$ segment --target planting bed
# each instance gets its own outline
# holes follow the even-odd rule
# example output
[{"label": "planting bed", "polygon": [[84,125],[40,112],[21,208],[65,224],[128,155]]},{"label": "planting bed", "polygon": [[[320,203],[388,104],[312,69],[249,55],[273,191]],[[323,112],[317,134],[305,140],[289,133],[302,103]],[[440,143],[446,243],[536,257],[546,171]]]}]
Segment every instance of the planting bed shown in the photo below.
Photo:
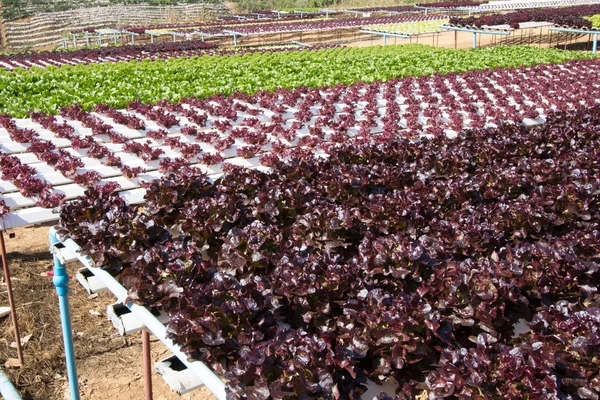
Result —
[{"label": "planting bed", "polygon": [[[542,123],[549,111],[564,111],[597,105],[600,94],[600,84],[597,79],[598,60],[580,60],[559,64],[545,64],[529,68],[501,69],[393,80],[317,89],[302,88],[258,93],[254,96],[240,94],[227,98],[216,96],[205,100],[185,99],[178,103],[163,102],[156,106],[133,102],[126,111],[118,111],[104,105],[97,106],[94,113],[87,113],[77,106],[63,108],[61,118],[34,112],[30,120],[17,120],[5,115],[0,118],[2,142],[0,163],[3,181],[1,187],[6,214],[9,208],[15,210],[5,217],[8,225],[19,225],[30,219],[48,220],[53,218],[48,209],[83,194],[84,187],[106,182],[128,191],[165,174],[196,163],[205,174],[221,174],[223,160],[241,165],[258,166],[262,154],[267,151],[286,157],[291,147],[326,149],[329,142],[343,142],[352,136],[363,142],[385,142],[399,135],[409,137],[454,135],[467,128],[493,127],[504,122],[531,125]],[[130,201],[141,202],[144,190],[127,192]],[[260,161],[269,166],[270,156],[264,155]]]},{"label": "planting bed", "polygon": [[[34,53],[18,53],[0,57],[0,68],[4,67],[9,70],[16,68],[23,68],[28,69],[34,67],[45,68],[49,66],[56,67],[67,65],[85,65],[90,64],[141,61],[147,60],[151,61],[216,55],[221,56],[227,55],[295,51],[308,50],[308,47],[286,47],[267,49],[220,50],[216,45],[199,41],[186,41],[188,42],[165,43],[154,45],[127,46],[111,47],[96,49],[87,49],[68,51],[57,51]],[[334,46],[313,46],[311,50],[336,47]]]},{"label": "planting bed", "polygon": [[231,166],[216,181],[185,167],[148,185],[144,207],[130,205],[109,186],[88,189],[87,196],[64,207],[61,213],[61,233],[83,244],[82,252],[119,277],[135,302],[164,309],[169,315],[168,335],[193,359],[202,360],[227,379],[227,399],[360,398],[367,378],[396,385],[395,393],[382,393],[377,399],[412,399],[424,388],[432,398],[456,397],[530,399],[596,399],[600,393],[600,298],[598,294],[600,237],[600,164],[600,107],[585,108],[565,113],[552,113],[544,126],[532,130],[516,125],[470,130],[453,139],[443,135],[413,142],[395,137],[377,145],[345,144],[328,148],[327,158],[315,157],[312,151],[296,151],[285,163],[272,159],[268,173]]},{"label": "planting bed", "polygon": [[68,66],[52,69],[0,71],[0,95],[3,99],[0,111],[19,117],[25,117],[30,109],[58,114],[62,107],[79,103],[88,111],[99,103],[106,103],[117,108],[124,108],[127,103],[137,100],[149,103],[165,99],[176,100],[190,96],[205,97],[217,93],[228,95],[237,92],[254,93],[258,91],[303,86],[316,87],[341,83],[348,84],[358,81],[370,82],[413,75],[427,75],[435,72],[446,73],[498,67],[515,67],[546,62],[562,62],[570,59],[591,58],[589,53],[540,49],[522,46],[464,50],[437,49],[421,45],[407,46],[380,46],[364,48],[328,48],[315,51],[299,51],[198,57],[138,62]]}]

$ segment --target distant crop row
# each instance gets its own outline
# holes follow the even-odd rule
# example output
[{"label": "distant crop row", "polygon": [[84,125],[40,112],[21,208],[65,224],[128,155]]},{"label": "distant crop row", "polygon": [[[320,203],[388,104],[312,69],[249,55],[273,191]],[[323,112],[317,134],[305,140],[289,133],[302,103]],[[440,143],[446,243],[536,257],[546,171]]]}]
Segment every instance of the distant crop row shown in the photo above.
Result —
[{"label": "distant crop row", "polygon": [[173,101],[189,96],[204,97],[218,93],[226,95],[236,92],[253,93],[260,90],[274,90],[278,88],[315,87],[326,85],[347,84],[359,81],[370,82],[398,77],[429,75],[435,72],[444,73],[499,67],[512,67],[593,57],[589,54],[523,47],[493,48],[467,50],[433,49],[426,45],[357,48],[334,48],[313,51],[197,57],[153,61],[67,66],[51,69],[0,71],[0,112],[19,117],[27,115],[29,110],[45,111],[56,114],[62,107],[79,103],[88,111],[100,102],[118,108],[124,108],[127,103],[138,100],[149,104],[164,99]]},{"label": "distant crop row", "polygon": [[[252,53],[258,52],[263,53],[270,52],[299,51],[310,50],[306,47],[289,47],[266,48],[225,49],[219,48],[215,45],[197,40],[180,42],[171,42],[156,44],[116,46],[89,49],[87,48],[68,51],[52,51],[19,53],[0,56],[0,68],[6,68],[12,70],[16,68],[24,68],[28,69],[34,67],[46,68],[61,67],[65,65],[73,65],[99,63],[107,63],[152,60],[217,55],[230,55]],[[337,47],[334,45],[323,45],[310,48],[312,50]]]},{"label": "distant crop row", "polygon": [[592,28],[592,23],[585,17],[600,13],[600,4],[595,4],[553,9],[527,10],[522,10],[504,14],[485,15],[480,17],[467,17],[469,18],[454,17],[450,19],[450,23],[458,25],[473,25],[478,27],[508,24],[514,29],[518,29],[520,23],[535,21],[538,22],[550,22],[558,25],[579,28]]}]

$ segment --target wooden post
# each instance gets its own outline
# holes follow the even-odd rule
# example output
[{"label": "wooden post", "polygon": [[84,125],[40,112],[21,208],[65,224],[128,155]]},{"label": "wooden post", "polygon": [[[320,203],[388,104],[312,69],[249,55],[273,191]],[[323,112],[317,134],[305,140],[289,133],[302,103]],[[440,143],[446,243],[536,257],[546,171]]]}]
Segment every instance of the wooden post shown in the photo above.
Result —
[{"label": "wooden post", "polygon": [[15,303],[14,299],[10,273],[7,256],[4,239],[4,232],[0,230],[0,249],[2,260],[5,281],[11,314],[12,321],[19,364],[22,368],[24,365],[24,361],[21,341]]},{"label": "wooden post", "polygon": [[145,329],[142,330],[143,364],[144,378],[144,382],[145,400],[153,400],[152,379],[151,356],[150,340],[150,336],[149,332]]},{"label": "wooden post", "polygon": [[520,28],[519,30],[521,31],[520,40],[519,44],[523,44],[524,43],[523,38],[523,29]]}]

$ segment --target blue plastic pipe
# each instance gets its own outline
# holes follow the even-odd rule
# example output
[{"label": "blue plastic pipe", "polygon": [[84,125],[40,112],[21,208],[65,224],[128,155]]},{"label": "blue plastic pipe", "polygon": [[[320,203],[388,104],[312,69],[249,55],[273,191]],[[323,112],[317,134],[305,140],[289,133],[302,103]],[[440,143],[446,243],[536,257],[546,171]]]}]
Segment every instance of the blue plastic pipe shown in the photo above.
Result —
[{"label": "blue plastic pipe", "polygon": [[0,393],[5,400],[23,400],[19,394],[10,380],[5,374],[3,370],[0,367]]},{"label": "blue plastic pipe", "polygon": [[[71,323],[68,299],[68,289],[69,277],[65,265],[61,263],[57,255],[53,254],[54,264],[54,275],[53,280],[59,299],[59,303],[65,353],[71,398],[73,400],[80,400],[76,367]],[[49,232],[50,245],[53,246],[60,242],[53,228]]]}]

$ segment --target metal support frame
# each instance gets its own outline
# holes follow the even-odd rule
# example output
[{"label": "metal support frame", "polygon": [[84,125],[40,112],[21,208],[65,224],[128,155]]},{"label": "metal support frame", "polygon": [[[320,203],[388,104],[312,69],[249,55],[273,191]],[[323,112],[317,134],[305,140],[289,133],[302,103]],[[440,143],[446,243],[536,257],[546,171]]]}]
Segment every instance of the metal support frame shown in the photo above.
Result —
[{"label": "metal support frame", "polygon": [[293,40],[289,42],[292,44],[294,44],[299,46],[308,47],[312,47],[312,45],[308,44],[298,41]]},{"label": "metal support frame", "polygon": [[20,335],[14,299],[10,273],[7,256],[4,238],[4,231],[0,231],[0,248],[2,257],[2,261],[7,290],[10,312],[13,326],[13,330],[17,347],[17,354],[20,366],[24,367],[24,360]]},{"label": "metal support frame", "polygon": [[[111,275],[102,269],[93,267],[90,257],[80,254],[80,247],[72,239],[68,239],[62,242],[62,246],[71,254],[76,256],[76,258],[107,286],[107,287],[117,298],[118,302],[123,302],[140,321],[145,325],[148,330],[164,344],[176,356],[180,359],[182,363],[195,373],[210,391],[216,396],[218,400],[225,400],[225,385],[221,379],[208,367],[203,363],[198,361],[190,362],[180,348],[167,338],[167,331],[165,326],[146,308],[131,301],[125,302],[128,297],[127,290]],[[54,228],[50,228],[49,232],[50,242],[56,246],[59,241]],[[70,317],[68,313],[61,313],[61,321],[63,321],[63,327],[68,324],[70,327]],[[69,329],[68,334],[63,330],[65,345],[69,340],[72,349],[72,336]],[[69,375],[69,379],[71,387],[77,387],[75,374],[75,381],[71,383],[71,375]],[[56,251],[54,255],[56,260],[60,251]],[[79,400],[79,397],[73,397],[73,400]]]},{"label": "metal support frame", "polygon": [[178,32],[174,32],[170,31],[172,32],[167,32],[167,34],[169,34],[173,36],[173,42],[176,42],[176,38],[179,37],[183,37],[185,40],[186,35]]},{"label": "metal support frame", "polygon": [[592,45],[592,53],[595,54],[597,53],[597,48],[598,34],[600,34],[600,31],[596,30],[593,31],[591,30],[576,29],[562,28],[556,27],[552,27],[547,30],[552,31],[568,33],[589,34],[592,34],[594,37]]},{"label": "metal support frame", "polygon": [[196,34],[200,34],[201,36],[201,41],[204,42],[205,40],[205,38],[210,38],[218,36],[219,35],[215,35],[203,32],[193,32]]},{"label": "metal support frame", "polygon": [[236,47],[237,45],[237,36],[247,37],[249,35],[244,33],[228,30],[223,30],[224,33],[228,33],[232,35],[233,35],[233,46]]},{"label": "metal support frame", "polygon": [[473,33],[473,48],[477,48],[477,34],[501,35],[506,36],[510,35],[510,32],[506,31],[498,31],[479,29],[473,29],[448,25],[442,25],[438,27],[445,29],[457,31],[468,32]]},{"label": "metal support frame", "polygon": [[85,34],[86,44],[87,47],[91,46],[90,45],[89,38],[89,34],[86,30]]},{"label": "metal support frame", "polygon": [[54,261],[54,274],[53,281],[59,298],[59,302],[62,330],[70,392],[72,400],[80,400],[74,350],[72,330],[68,298],[68,290],[69,276],[65,266],[56,251],[57,246],[62,246],[55,232],[52,228],[49,232],[49,239]]},{"label": "metal support frame", "polygon": [[383,38],[383,45],[387,45],[387,36],[393,37],[397,37],[406,39],[410,39],[412,36],[416,36],[417,35],[397,34],[395,33],[381,32],[369,30],[364,30],[362,29],[358,32],[365,34],[371,34],[384,37]]}]

